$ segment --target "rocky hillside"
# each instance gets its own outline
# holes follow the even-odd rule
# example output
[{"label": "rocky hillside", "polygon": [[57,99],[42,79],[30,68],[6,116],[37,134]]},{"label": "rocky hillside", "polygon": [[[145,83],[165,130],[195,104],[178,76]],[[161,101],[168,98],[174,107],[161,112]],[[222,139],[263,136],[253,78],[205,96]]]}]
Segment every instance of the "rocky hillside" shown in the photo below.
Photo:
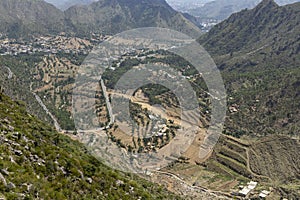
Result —
[{"label": "rocky hillside", "polygon": [[272,0],[264,0],[258,6],[251,10],[245,10],[232,16],[223,22],[214,27],[208,34],[202,36],[199,41],[213,56],[223,75],[229,98],[229,116],[227,120],[227,133],[239,136],[246,134],[262,135],[279,132],[298,136],[300,128],[299,105],[300,95],[299,86],[300,68],[300,42],[299,38],[300,26],[300,3],[280,7]]},{"label": "rocky hillside", "polygon": [[54,5],[58,8],[62,10],[65,10],[75,5],[86,5],[91,3],[95,1],[98,1],[96,0],[45,0],[45,1]]},{"label": "rocky hillside", "polygon": [[199,35],[199,29],[194,24],[189,21],[180,13],[171,8],[164,0],[102,0],[86,6],[74,6],[65,11],[66,18],[72,28],[73,27],[75,32],[83,33],[89,30],[96,32],[117,33],[124,30],[141,27],[160,27],[171,28],[186,33],[195,37],[195,36]]},{"label": "rocky hillside", "polygon": [[[236,12],[238,12],[244,9],[251,9],[255,7],[262,0],[245,0],[241,1],[237,0],[215,0],[205,4],[202,7],[198,7],[191,9],[188,10],[189,13],[200,18],[201,19],[208,19],[223,20],[227,18],[232,14]],[[276,0],[276,2],[280,5],[290,4],[298,1],[300,0]]]},{"label": "rocky hillside", "polygon": [[57,33],[63,30],[64,24],[64,14],[59,10],[52,5],[47,3],[42,0],[2,0],[0,3],[0,32],[4,33],[8,33],[12,37],[17,37],[19,36],[26,37],[27,34],[32,33]]},{"label": "rocky hillside", "polygon": [[129,29],[141,27],[160,27],[169,28],[184,32],[195,38],[199,37],[200,33],[199,28],[181,14],[172,8],[163,0],[145,0],[141,1],[137,0],[103,0],[95,2],[89,5],[77,5],[70,8],[64,12],[50,4],[42,0],[4,0],[0,2],[0,33],[7,34],[11,37],[25,37],[30,34],[56,34],[61,32],[65,32],[71,34],[86,36],[92,33],[99,33],[114,34]]},{"label": "rocky hillside", "polygon": [[89,155],[88,151],[82,144],[56,132],[49,126],[27,113],[25,107],[21,101],[14,102],[6,96],[0,93],[0,156],[1,160],[0,165],[0,198],[13,199],[122,199],[179,199],[175,196],[168,193],[163,189],[144,180],[133,175],[124,174],[113,170],[105,166],[95,158]]},{"label": "rocky hillside", "polygon": [[223,20],[230,16],[232,13],[237,12],[245,8],[252,8],[260,1],[258,0],[245,0],[241,1],[237,0],[215,0],[217,1],[212,1],[207,3],[203,6],[201,7],[195,8],[189,11],[189,13],[193,14],[195,16],[206,19],[212,19]]}]

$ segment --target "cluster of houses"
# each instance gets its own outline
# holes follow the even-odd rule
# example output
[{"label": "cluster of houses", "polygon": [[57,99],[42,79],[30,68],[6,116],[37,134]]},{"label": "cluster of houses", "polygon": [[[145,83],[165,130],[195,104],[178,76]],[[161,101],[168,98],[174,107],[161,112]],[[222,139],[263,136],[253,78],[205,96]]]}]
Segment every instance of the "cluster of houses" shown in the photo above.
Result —
[{"label": "cluster of houses", "polygon": [[34,38],[24,40],[20,39],[13,39],[5,37],[0,38],[0,55],[9,55],[16,56],[22,54],[32,54],[40,52],[41,53],[53,54],[62,53],[67,53],[80,54],[87,55],[94,45],[103,41],[107,37],[100,35],[95,35],[90,38],[81,39],[76,37],[71,37],[63,35],[58,35],[56,36],[46,36],[32,37]]},{"label": "cluster of houses", "polygon": [[165,122],[163,121],[165,120],[161,120],[159,116],[150,114],[149,117],[150,120],[155,121],[157,122],[153,128],[152,136],[165,136],[167,131],[169,130],[169,128]]},{"label": "cluster of houses", "polygon": [[251,191],[255,189],[258,183],[253,181],[251,181],[246,185],[248,186],[243,187],[243,189],[239,191],[239,194],[242,196],[246,197]]},{"label": "cluster of houses", "polygon": [[[258,183],[254,181],[249,181],[251,182],[248,182],[246,186],[240,186],[241,191],[240,189],[237,193],[233,194],[239,196],[246,198],[247,198],[252,195],[254,195],[253,191],[254,191],[258,184]],[[271,192],[266,190],[262,190],[259,194],[257,193],[254,194],[258,194],[258,196],[256,196],[260,199],[266,199],[268,195],[269,196]]]},{"label": "cluster of houses", "polygon": [[213,19],[202,19],[200,23],[202,27],[201,29],[206,32],[207,32],[213,27],[219,23],[221,22],[221,20]]}]

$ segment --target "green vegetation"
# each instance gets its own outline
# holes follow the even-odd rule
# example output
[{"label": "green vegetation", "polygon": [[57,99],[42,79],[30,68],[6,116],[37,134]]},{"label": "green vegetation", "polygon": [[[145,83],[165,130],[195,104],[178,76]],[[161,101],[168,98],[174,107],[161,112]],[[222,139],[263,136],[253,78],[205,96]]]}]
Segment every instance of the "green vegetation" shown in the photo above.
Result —
[{"label": "green vegetation", "polygon": [[277,133],[289,134],[293,136],[298,134],[300,130],[299,124],[300,124],[299,110],[300,106],[299,84],[300,74],[300,47],[299,33],[300,27],[300,3],[279,7],[273,0],[265,0],[252,10],[245,10],[233,15],[223,22],[217,25],[208,33],[199,38],[199,42],[212,54],[222,74],[229,98],[228,105],[236,108],[237,110],[228,114],[225,133],[236,137],[240,137],[244,135],[265,135]]},{"label": "green vegetation", "polygon": [[[30,113],[36,115],[40,119],[49,123],[53,123],[49,117],[38,103],[33,95],[30,91],[30,84],[31,76],[30,72],[34,66],[34,62],[38,62],[40,60],[38,57],[26,56],[22,56],[17,59],[10,56],[0,56],[0,69],[1,67],[0,76],[0,85],[2,88],[4,93],[11,97],[15,100],[21,100],[26,102],[26,108]],[[10,68],[14,76],[10,79],[8,79],[8,71],[6,67]]]},{"label": "green vegetation", "polygon": [[247,165],[248,165],[247,161],[248,157],[246,152],[247,148],[247,147],[242,145],[236,140],[231,140],[230,138],[223,136],[221,136],[217,145],[214,150],[214,152],[210,159],[204,163],[204,166],[206,166],[208,170],[211,170],[218,173],[228,176],[232,178],[253,178],[249,170],[248,172]]},{"label": "green vegetation", "polygon": [[89,154],[87,149],[82,144],[56,132],[49,126],[27,113],[23,103],[18,101],[14,102],[6,96],[0,93],[0,129],[1,133],[0,138],[1,175],[4,177],[0,179],[0,192],[8,199],[82,199],[170,199],[178,199],[177,197],[167,192],[162,188],[152,184],[134,175],[127,174],[113,170],[105,166],[98,160]]},{"label": "green vegetation", "polygon": [[[50,118],[35,99],[34,95],[31,93],[30,89],[37,90],[36,94],[39,95],[51,113],[57,118],[62,129],[67,130],[74,130],[75,126],[70,112],[71,106],[72,85],[74,82],[74,74],[78,65],[80,65],[84,58],[84,55],[70,54],[66,54],[62,53],[55,56],[47,55],[40,53],[30,55],[6,56],[0,56],[0,65],[3,66],[3,73],[0,77],[0,85],[2,85],[5,93],[15,99],[25,101],[28,111],[41,119],[50,123],[53,123]],[[14,74],[13,78],[8,80],[5,66],[10,68]]]},{"label": "green vegetation", "polygon": [[[121,62],[119,67],[113,66],[117,68],[113,69],[107,69],[102,76],[105,83],[108,88],[113,89],[117,82],[121,77],[121,76],[134,67],[145,64],[154,63],[165,64],[169,67],[178,71],[185,77],[188,79],[193,89],[196,93],[200,100],[199,103],[202,113],[210,112],[209,101],[209,97],[207,93],[208,89],[203,79],[197,70],[188,62],[184,59],[178,56],[166,51],[160,50],[155,52],[151,51],[146,53],[138,54],[138,57],[147,56],[145,59],[131,58],[127,58]],[[160,104],[166,107],[178,107],[179,103],[175,95],[167,88],[161,85],[157,84],[148,84],[141,87],[142,91],[149,100],[150,105]],[[150,55],[154,54],[154,56],[148,56]]]}]

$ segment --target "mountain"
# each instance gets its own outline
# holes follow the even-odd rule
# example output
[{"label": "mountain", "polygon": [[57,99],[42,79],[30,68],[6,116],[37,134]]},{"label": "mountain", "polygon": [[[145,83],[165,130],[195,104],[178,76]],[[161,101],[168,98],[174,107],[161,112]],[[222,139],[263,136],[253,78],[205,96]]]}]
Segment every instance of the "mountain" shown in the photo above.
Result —
[{"label": "mountain", "polygon": [[284,6],[280,6],[272,0],[264,0],[251,10],[246,10],[233,14],[227,19],[213,27],[208,33],[200,37],[198,41],[212,56],[221,72],[228,95],[228,113],[226,118],[224,134],[217,144],[211,157],[206,161],[205,166],[218,172],[241,175],[261,182],[274,183],[279,191],[281,198],[298,199],[300,195],[299,190],[299,156],[297,152],[299,152],[300,112],[300,36],[300,2]]},{"label": "mountain", "polygon": [[0,2],[0,32],[9,34],[15,37],[19,35],[25,36],[30,33],[57,33],[63,30],[64,26],[64,14],[59,10],[52,5],[42,0],[4,0]]},{"label": "mountain", "polygon": [[170,6],[171,6],[175,9],[182,12],[187,12],[187,11],[196,7],[200,7],[204,5],[204,4],[209,2],[213,0],[166,0]]},{"label": "mountain", "polygon": [[[255,7],[260,1],[261,0],[245,0],[241,1],[237,0],[216,0],[207,3],[200,7],[193,8],[188,10],[189,13],[200,18],[201,19],[208,19],[223,20],[230,16],[233,13],[238,12],[242,10],[247,8],[250,9]],[[297,2],[300,0],[277,0],[279,1],[275,1],[280,5],[290,4],[291,3]]]},{"label": "mountain", "polygon": [[103,0],[95,2],[89,5],[76,5],[68,9],[64,12],[50,4],[42,0],[5,0],[0,2],[0,32],[8,35],[11,37],[25,36],[33,33],[38,34],[56,34],[62,32],[85,36],[91,33],[98,33],[115,34],[129,29],[143,27],[160,27],[169,28],[181,31],[194,37],[199,37],[201,31],[197,26],[187,19],[180,13],[171,8],[164,0],[115,0],[111,1],[107,0]]},{"label": "mountain", "polygon": [[125,174],[111,169],[89,154],[89,152],[85,146],[77,141],[56,132],[48,125],[27,113],[23,103],[19,101],[13,101],[0,91],[0,138],[1,148],[0,192],[0,198],[9,199],[122,199],[181,199],[167,192],[162,188],[138,177],[134,175]]},{"label": "mountain", "polygon": [[281,133],[293,135],[298,135],[300,128],[300,103],[299,79],[300,75],[300,37],[300,3],[293,4],[280,7],[272,0],[264,0],[252,10],[245,10],[233,15],[223,22],[215,26],[209,33],[204,35],[199,38],[199,42],[211,53],[222,73],[228,93],[230,110],[226,125],[226,133],[238,136],[247,134],[254,135],[264,135],[272,133]]},{"label": "mountain", "polygon": [[242,1],[236,0],[217,0],[205,4],[204,6],[193,9],[188,12],[193,15],[201,18],[222,20],[226,18],[232,14],[232,13],[237,12],[245,8],[252,8],[260,1],[258,0],[246,0]]},{"label": "mountain", "polygon": [[171,28],[183,32],[192,36],[199,36],[200,30],[180,13],[176,11],[172,8],[163,0],[100,0],[89,5],[83,6],[73,6],[65,11],[66,20],[68,21],[68,25],[73,28],[75,32],[84,33],[91,30],[94,32],[116,33],[133,28],[144,27],[160,27]]},{"label": "mountain", "polygon": [[44,0],[47,2],[51,4],[52,4],[58,8],[62,10],[65,10],[75,5],[87,5],[95,1],[98,1],[96,0]]}]

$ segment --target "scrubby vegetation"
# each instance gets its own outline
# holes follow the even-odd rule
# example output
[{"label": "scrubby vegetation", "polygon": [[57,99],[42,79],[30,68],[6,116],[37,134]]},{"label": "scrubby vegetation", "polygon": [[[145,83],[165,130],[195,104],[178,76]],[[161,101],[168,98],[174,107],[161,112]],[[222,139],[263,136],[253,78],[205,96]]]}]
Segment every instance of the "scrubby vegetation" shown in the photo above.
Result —
[{"label": "scrubby vegetation", "polygon": [[199,43],[205,47],[212,55],[222,73],[229,98],[227,104],[235,110],[230,112],[226,122],[226,129],[225,133],[238,137],[245,135],[265,135],[277,133],[282,133],[292,135],[296,135],[300,132],[299,122],[300,94],[299,96],[300,60],[299,19],[300,4],[296,3],[291,5],[280,7],[272,0],[264,0],[255,8],[251,10],[245,10],[239,13],[234,14],[229,18],[223,22],[215,26],[209,33],[204,35],[199,39]]},{"label": "scrubby vegetation", "polygon": [[177,197],[167,192],[162,188],[152,184],[134,175],[125,174],[111,169],[102,164],[99,160],[90,155],[86,147],[78,142],[56,132],[49,126],[27,113],[24,103],[19,101],[15,102],[10,99],[6,96],[0,93],[0,159],[1,157],[0,165],[1,169],[0,174],[0,192],[8,199],[114,199],[178,199]]}]

